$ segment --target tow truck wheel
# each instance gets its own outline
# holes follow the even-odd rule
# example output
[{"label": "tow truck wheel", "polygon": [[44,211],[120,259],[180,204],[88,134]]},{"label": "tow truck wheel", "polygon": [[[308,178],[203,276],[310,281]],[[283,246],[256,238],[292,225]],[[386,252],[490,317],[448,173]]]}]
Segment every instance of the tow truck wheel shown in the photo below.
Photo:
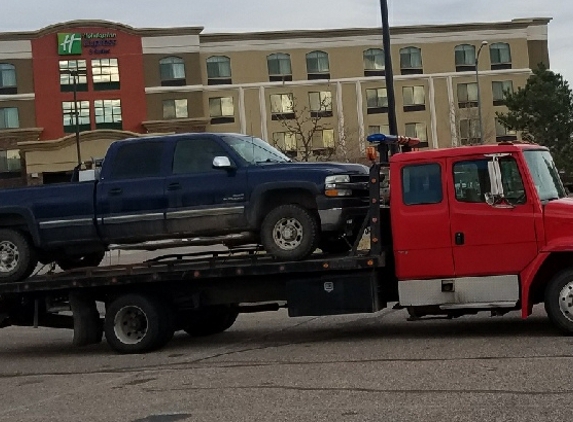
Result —
[{"label": "tow truck wheel", "polygon": [[94,267],[99,265],[105,256],[105,251],[100,251],[92,253],[86,255],[74,257],[64,257],[55,261],[61,269],[65,271],[77,268],[88,267]]},{"label": "tow truck wheel", "polygon": [[565,334],[573,335],[573,269],[567,269],[557,274],[548,284],[545,293],[545,309],[550,320],[561,331]]},{"label": "tow truck wheel", "polygon": [[184,331],[188,334],[195,337],[203,336],[207,336],[220,333],[226,330],[232,326],[236,320],[238,315],[238,311],[236,307],[224,306],[214,306],[194,312],[186,321],[186,325]]},{"label": "tow truck wheel", "polygon": [[0,232],[0,283],[10,283],[20,281],[28,277],[34,270],[38,262],[37,254],[30,238],[17,230],[9,229],[2,229]]},{"label": "tow truck wheel", "polygon": [[277,258],[283,260],[300,260],[305,258],[314,252],[318,245],[319,239],[319,232],[316,218],[306,209],[298,205],[292,204],[279,206],[270,211],[264,219],[262,223],[260,233],[261,241],[266,251],[273,255]]},{"label": "tow truck wheel", "polygon": [[161,348],[173,337],[174,329],[170,307],[162,300],[138,294],[127,294],[116,299],[107,307],[104,325],[104,330],[107,342],[115,351],[127,354],[134,353],[143,353]]}]

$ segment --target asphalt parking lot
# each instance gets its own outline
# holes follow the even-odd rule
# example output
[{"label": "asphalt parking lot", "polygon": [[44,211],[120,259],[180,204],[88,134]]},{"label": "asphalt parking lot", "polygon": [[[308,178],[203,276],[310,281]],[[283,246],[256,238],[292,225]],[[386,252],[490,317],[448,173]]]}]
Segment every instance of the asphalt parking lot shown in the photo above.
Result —
[{"label": "asphalt parking lot", "polygon": [[372,315],[307,318],[288,318],[285,311],[243,315],[226,333],[204,338],[191,338],[181,332],[161,351],[145,355],[129,356],[114,354],[105,343],[78,349],[71,347],[72,332],[64,330],[11,327],[0,330],[0,385],[3,389],[0,404],[0,421],[126,421],[130,422],[219,421],[548,421],[566,420],[571,414],[573,394],[569,370],[573,361],[573,339],[561,336],[552,328],[541,308],[536,308],[534,317],[524,321],[515,313],[493,318],[483,315],[450,320],[436,319],[407,323],[405,311],[388,310]]}]

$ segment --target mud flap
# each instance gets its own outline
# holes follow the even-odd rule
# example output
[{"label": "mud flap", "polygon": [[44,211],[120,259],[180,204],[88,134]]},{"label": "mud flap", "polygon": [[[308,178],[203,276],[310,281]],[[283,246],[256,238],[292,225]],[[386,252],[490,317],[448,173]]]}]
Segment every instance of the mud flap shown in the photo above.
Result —
[{"label": "mud flap", "polygon": [[73,315],[74,336],[73,341],[73,346],[83,346],[100,343],[103,336],[103,325],[94,299],[84,293],[74,292],[70,292],[69,297],[69,301]]}]

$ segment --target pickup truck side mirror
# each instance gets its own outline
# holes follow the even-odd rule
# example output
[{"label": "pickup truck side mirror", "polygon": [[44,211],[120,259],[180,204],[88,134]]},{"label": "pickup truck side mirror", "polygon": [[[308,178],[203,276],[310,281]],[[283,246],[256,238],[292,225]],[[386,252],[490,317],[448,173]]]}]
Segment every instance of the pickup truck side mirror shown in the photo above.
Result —
[{"label": "pickup truck side mirror", "polygon": [[214,168],[226,169],[230,169],[234,168],[230,160],[227,156],[218,156],[214,157],[213,162],[212,164]]}]

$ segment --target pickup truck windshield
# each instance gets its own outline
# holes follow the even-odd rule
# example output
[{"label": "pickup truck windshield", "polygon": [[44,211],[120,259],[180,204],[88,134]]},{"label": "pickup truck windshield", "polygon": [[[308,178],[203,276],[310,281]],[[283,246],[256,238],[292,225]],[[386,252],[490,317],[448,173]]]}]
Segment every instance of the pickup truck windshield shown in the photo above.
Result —
[{"label": "pickup truck windshield", "polygon": [[541,201],[549,201],[565,197],[566,193],[559,176],[558,171],[549,152],[541,150],[525,150],[524,154],[529,170],[531,174],[537,191]]},{"label": "pickup truck windshield", "polygon": [[266,163],[277,163],[290,162],[291,159],[264,141],[258,138],[243,136],[222,136],[222,139],[242,157],[246,161],[251,164]]}]

